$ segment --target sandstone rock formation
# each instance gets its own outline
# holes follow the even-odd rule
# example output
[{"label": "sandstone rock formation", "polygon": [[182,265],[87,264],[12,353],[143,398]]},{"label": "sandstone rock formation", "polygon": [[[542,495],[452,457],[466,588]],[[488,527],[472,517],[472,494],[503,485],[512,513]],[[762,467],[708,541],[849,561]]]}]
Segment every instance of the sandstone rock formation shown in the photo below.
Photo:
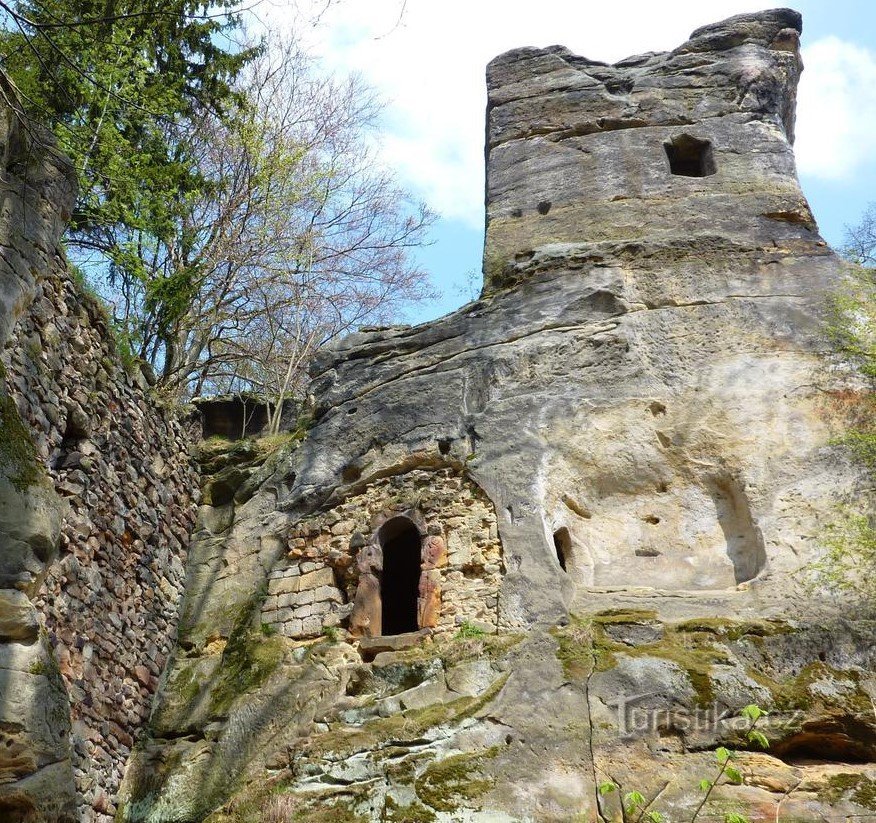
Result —
[{"label": "sandstone rock formation", "polygon": [[[863,477],[832,442],[828,399],[840,379],[825,367],[822,317],[827,298],[840,285],[841,264],[820,237],[796,178],[792,149],[800,15],[777,9],[706,26],[673,52],[633,57],[610,66],[553,48],[516,50],[496,58],[488,67],[487,230],[484,297],[435,323],[354,333],[313,364],[313,425],[267,459],[242,445],[205,457],[209,479],[189,560],[183,620],[147,737],[132,756],[120,799],[120,817],[129,821],[382,820],[617,820],[622,793],[639,790],[674,821],[690,820],[703,796],[699,780],[714,777],[715,747],[740,747],[741,785],[722,781],[699,819],[720,820],[737,809],[757,821],[872,819],[876,773],[872,623],[840,614],[829,599],[802,590],[797,572],[821,553],[820,541],[840,502],[860,495]],[[756,752],[742,732],[740,710],[750,703],[771,711],[761,726],[772,747]],[[610,779],[623,790],[603,796],[597,786]]]}]

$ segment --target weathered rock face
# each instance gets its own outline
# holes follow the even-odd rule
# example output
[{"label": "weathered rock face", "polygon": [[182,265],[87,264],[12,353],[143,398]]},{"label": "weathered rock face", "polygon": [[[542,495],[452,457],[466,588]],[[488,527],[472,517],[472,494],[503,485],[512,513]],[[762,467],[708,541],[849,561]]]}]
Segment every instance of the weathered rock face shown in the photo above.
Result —
[{"label": "weathered rock face", "polygon": [[[768,709],[769,753],[741,755],[742,786],[721,781],[699,819],[719,820],[737,808],[756,820],[823,820],[872,815],[876,725],[871,703],[874,625],[864,619],[842,625],[829,602],[801,591],[797,570],[820,555],[819,539],[841,500],[857,495],[862,478],[834,446],[826,403],[837,379],[823,364],[822,312],[841,275],[840,263],[820,238],[796,180],[791,149],[800,15],[782,10],[735,18],[697,31],[681,48],[604,66],[555,48],[517,50],[494,60],[488,71],[488,211],[484,298],[433,324],[352,334],[313,364],[314,423],[304,440],[249,469],[231,455],[208,485],[190,561],[180,641],[153,716],[153,734],[133,755],[119,804],[125,820],[554,820],[620,820],[617,795],[640,790],[674,821],[692,820],[719,745],[749,748],[738,713],[751,702]],[[407,630],[375,638],[377,620]],[[596,787],[608,779],[623,789],[603,799]]]},{"label": "weathered rock face", "polygon": [[[68,738],[69,716],[67,699],[51,649],[44,635],[40,636],[38,615],[31,602],[55,557],[64,509],[36,452],[30,432],[7,388],[4,371],[0,369],[0,640],[0,818],[12,820],[74,820],[74,790]],[[20,314],[30,305],[40,280],[48,275],[57,260],[57,243],[73,203],[75,180],[69,162],[57,153],[49,136],[4,104],[0,109],[0,198],[0,347],[6,343]],[[1,77],[5,99],[16,95]]]},{"label": "weathered rock face", "polygon": [[[529,265],[534,248],[560,243],[586,244],[644,241],[675,248],[694,239],[719,242],[724,248],[812,242],[816,224],[797,183],[792,150],[796,88],[802,66],[799,55],[800,14],[789,10],[778,10],[698,29],[687,43],[670,53],[640,55],[609,66],[577,56],[562,47],[516,50],[496,58],[487,69],[488,115],[487,235],[484,272],[488,292],[524,277],[539,277],[543,270]],[[655,279],[654,287],[665,295],[664,282]]]}]

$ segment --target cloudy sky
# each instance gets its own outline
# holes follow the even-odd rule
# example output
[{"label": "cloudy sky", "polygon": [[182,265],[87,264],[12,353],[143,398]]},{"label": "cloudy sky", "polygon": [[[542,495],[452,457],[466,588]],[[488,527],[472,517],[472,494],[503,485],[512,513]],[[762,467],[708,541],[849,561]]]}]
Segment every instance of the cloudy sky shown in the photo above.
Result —
[{"label": "cloudy sky", "polygon": [[[586,57],[612,62],[640,52],[671,49],[685,41],[694,28],[742,12],[754,11],[768,6],[736,0],[620,0],[600,3],[572,0],[333,0],[309,34],[313,49],[331,69],[358,72],[383,96],[386,106],[381,145],[383,156],[405,185],[441,215],[433,233],[434,244],[420,255],[444,298],[412,313],[410,319],[420,321],[443,314],[464,302],[466,272],[479,271],[483,230],[484,67],[493,56],[516,46],[561,44]],[[796,153],[802,185],[811,202],[823,234],[831,243],[841,242],[844,224],[855,223],[868,202],[876,199],[876,5],[870,0],[800,0],[794,5],[804,16],[803,55],[806,68],[799,91]],[[281,0],[273,0],[270,16],[273,26],[292,27],[291,13]],[[304,0],[315,9],[324,9],[328,0]]]}]

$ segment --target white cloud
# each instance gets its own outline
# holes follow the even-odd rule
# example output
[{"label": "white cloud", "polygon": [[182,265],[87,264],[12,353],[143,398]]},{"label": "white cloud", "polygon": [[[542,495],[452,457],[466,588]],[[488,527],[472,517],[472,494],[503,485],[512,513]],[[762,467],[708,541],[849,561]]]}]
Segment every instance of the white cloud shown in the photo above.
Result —
[{"label": "white cloud", "polygon": [[796,153],[799,171],[822,179],[839,180],[849,179],[873,158],[876,148],[876,53],[831,35],[805,47],[803,53],[805,68],[799,90]]},{"label": "white cloud", "polygon": [[[499,53],[517,46],[563,44],[578,54],[611,62],[642,51],[670,49],[683,42],[694,28],[753,8],[741,0],[632,0],[597,5],[576,0],[541,0],[525,3],[496,0],[334,0],[311,35],[315,49],[331,67],[360,73],[388,102],[386,129],[381,148],[383,156],[400,178],[444,217],[461,219],[479,229],[483,221],[484,70],[487,62]],[[829,37],[807,48],[798,135],[801,171],[833,177],[848,174],[872,151],[876,109],[876,64],[871,53]],[[276,26],[292,26],[289,10],[277,5],[271,13]],[[327,0],[299,0],[297,5],[323,9]]]}]

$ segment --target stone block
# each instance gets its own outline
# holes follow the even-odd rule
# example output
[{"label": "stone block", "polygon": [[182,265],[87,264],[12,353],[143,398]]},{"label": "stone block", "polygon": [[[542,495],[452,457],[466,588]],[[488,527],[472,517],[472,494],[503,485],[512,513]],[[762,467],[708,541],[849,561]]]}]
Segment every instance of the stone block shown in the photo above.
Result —
[{"label": "stone block", "polygon": [[279,578],[270,579],[268,585],[268,591],[269,595],[280,595],[298,592],[300,587],[298,582],[303,578],[297,577],[283,577]]},{"label": "stone block", "polygon": [[322,601],[335,602],[339,603],[343,601],[343,598],[340,591],[333,585],[326,585],[314,590],[314,602]]},{"label": "stone block", "polygon": [[318,636],[322,631],[322,621],[317,617],[308,617],[303,621],[302,628],[302,634],[306,636]]},{"label": "stone block", "polygon": [[1,589],[0,594],[0,639],[21,642],[31,642],[37,639],[39,627],[38,616],[36,610],[24,592],[12,589]]},{"label": "stone block", "polygon": [[[296,591],[302,591],[310,589],[316,589],[321,586],[334,585],[334,574],[331,568],[323,566],[307,573],[303,573],[301,577],[296,579],[300,581],[299,587]],[[302,572],[306,566],[316,566],[316,564],[302,564]]]}]

